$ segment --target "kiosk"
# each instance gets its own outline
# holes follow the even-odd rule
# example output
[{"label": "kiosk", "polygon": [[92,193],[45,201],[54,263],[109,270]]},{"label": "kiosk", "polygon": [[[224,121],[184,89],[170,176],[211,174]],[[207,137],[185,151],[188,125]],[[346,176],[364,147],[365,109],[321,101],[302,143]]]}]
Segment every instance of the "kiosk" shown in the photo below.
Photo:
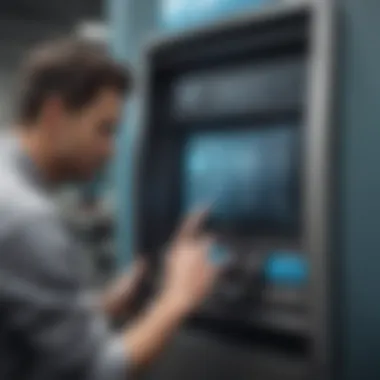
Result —
[{"label": "kiosk", "polygon": [[[329,302],[329,209],[331,189],[333,129],[330,123],[333,27],[332,8],[323,0],[320,4],[289,5],[255,13],[213,26],[163,39],[151,45],[146,54],[145,123],[139,148],[136,200],[136,251],[144,252],[158,275],[164,247],[178,223],[188,211],[203,205],[210,206],[210,215],[204,228],[215,234],[217,242],[212,256],[212,260],[228,260],[228,265],[213,294],[195,314],[189,325],[248,341],[271,352],[285,351],[304,364],[305,370],[296,379],[328,378],[329,323],[326,306]],[[287,379],[286,373],[279,371],[277,377],[260,377],[256,379]],[[279,362],[269,359],[268,375]],[[156,276],[152,276],[149,292],[154,290]]]}]

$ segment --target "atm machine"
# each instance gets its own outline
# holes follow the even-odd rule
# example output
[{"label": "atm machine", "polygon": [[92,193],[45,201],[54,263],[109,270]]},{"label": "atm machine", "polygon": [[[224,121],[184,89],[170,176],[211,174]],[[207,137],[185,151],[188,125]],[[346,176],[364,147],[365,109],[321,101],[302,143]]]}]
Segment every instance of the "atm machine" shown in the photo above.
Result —
[{"label": "atm machine", "polygon": [[146,52],[145,120],[139,147],[136,196],[136,251],[145,253],[154,270],[148,293],[153,293],[165,245],[184,215],[203,204],[211,207],[205,228],[214,234],[216,242],[210,259],[229,261],[214,292],[190,319],[178,344],[155,370],[152,379],[230,379],[245,380],[328,379],[331,374],[328,307],[332,290],[329,283],[330,217],[332,159],[334,132],[330,123],[330,109],[332,104],[333,14],[330,1],[288,5],[250,14],[227,22],[165,38],[152,44]]}]

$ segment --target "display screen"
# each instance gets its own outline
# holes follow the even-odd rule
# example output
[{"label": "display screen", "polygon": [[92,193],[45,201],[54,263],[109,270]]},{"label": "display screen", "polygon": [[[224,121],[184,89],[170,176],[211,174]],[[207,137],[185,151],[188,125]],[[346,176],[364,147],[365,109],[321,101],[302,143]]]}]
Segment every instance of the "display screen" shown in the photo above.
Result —
[{"label": "display screen", "polygon": [[177,122],[193,118],[216,117],[232,115],[250,114],[260,112],[273,112],[284,110],[292,110],[301,107],[305,98],[304,89],[305,61],[293,59],[272,62],[259,65],[247,65],[212,71],[185,75],[179,79],[173,87],[172,104],[172,116]]},{"label": "display screen", "polygon": [[185,212],[198,207],[210,207],[210,226],[251,233],[264,231],[291,232],[296,228],[299,214],[299,210],[298,141],[299,129],[293,126],[279,126],[267,128],[257,128],[246,131],[207,133],[200,133],[193,135],[186,141],[183,165],[183,208]]}]

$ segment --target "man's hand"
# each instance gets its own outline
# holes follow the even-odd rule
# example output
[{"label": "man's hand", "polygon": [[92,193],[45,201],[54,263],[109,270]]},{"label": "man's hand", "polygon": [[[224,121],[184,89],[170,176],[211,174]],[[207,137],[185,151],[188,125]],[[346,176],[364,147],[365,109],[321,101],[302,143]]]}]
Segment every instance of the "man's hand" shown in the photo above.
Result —
[{"label": "man's hand", "polygon": [[115,281],[105,293],[103,300],[103,305],[106,312],[110,317],[115,318],[123,316],[123,313],[127,312],[130,305],[135,296],[142,281],[146,268],[146,263],[140,258],[134,262],[130,270]]},{"label": "man's hand", "polygon": [[200,228],[206,216],[206,212],[200,212],[190,216],[183,224],[176,235],[168,252],[167,252],[164,282],[162,292],[163,296],[171,300],[172,303],[186,314],[192,311],[201,303],[211,290],[216,278],[218,271],[217,266],[209,261],[209,257],[210,249],[212,245],[212,239],[208,236],[200,236]]},{"label": "man's hand", "polygon": [[198,233],[205,216],[203,212],[189,217],[183,224],[174,238],[167,254],[163,283],[163,287],[159,296],[134,325],[130,326],[125,335],[126,349],[130,359],[131,366],[135,371],[143,368],[154,359],[175,332],[184,318],[200,304],[210,291],[215,281],[218,269],[209,262],[208,255],[211,242],[209,238],[201,237]]}]

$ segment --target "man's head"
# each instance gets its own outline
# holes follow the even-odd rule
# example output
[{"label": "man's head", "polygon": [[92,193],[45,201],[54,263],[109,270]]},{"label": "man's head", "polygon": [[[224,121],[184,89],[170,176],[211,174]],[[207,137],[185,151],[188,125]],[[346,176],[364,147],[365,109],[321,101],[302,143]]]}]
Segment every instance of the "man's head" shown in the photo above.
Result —
[{"label": "man's head", "polygon": [[103,48],[94,43],[75,40],[64,40],[50,43],[31,52],[23,67],[21,78],[21,89],[17,112],[18,121],[25,135],[39,141],[40,149],[48,152],[49,159],[58,176],[65,180],[89,179],[103,166],[113,152],[113,143],[114,135],[122,110],[124,97],[131,89],[131,78],[127,69],[113,61]]}]

